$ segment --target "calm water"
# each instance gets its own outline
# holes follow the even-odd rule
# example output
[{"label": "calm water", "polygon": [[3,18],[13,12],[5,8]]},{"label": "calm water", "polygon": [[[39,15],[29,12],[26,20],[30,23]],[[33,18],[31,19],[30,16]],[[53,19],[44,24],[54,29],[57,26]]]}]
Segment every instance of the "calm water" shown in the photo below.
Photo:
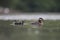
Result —
[{"label": "calm water", "polygon": [[[46,30],[46,29],[44,29],[42,31],[39,28],[26,28],[26,27],[23,27],[23,28],[19,26],[9,26],[13,28],[10,28],[8,27],[6,28],[6,26],[2,27],[3,29],[2,30],[4,31],[2,33],[0,33],[0,40],[60,40],[60,32],[57,31]],[[4,28],[5,27],[5,28]],[[0,30],[1,30],[1,29]]]},{"label": "calm water", "polygon": [[60,32],[48,31],[49,30],[41,31],[37,28],[26,28],[20,29],[20,27],[16,27],[16,31],[11,35],[11,40],[13,39],[14,40],[60,40]]}]

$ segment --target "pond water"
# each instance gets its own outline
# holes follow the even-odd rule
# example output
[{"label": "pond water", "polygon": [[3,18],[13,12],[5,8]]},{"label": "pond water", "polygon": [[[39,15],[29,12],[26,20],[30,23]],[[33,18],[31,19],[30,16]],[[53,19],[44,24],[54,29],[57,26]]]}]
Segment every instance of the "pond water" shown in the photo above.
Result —
[{"label": "pond water", "polygon": [[15,27],[17,28],[15,32],[11,35],[11,40],[13,39],[14,40],[60,40],[60,32],[54,31],[47,31],[49,30],[40,31],[39,29],[35,28],[26,28],[20,29],[19,27]]}]

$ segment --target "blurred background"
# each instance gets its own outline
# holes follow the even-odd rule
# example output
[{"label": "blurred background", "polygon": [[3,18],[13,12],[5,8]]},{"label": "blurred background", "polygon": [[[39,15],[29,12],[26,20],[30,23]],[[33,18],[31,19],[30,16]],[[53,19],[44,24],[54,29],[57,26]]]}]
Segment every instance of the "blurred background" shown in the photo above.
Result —
[{"label": "blurred background", "polygon": [[60,12],[60,0],[0,0],[0,12],[5,11],[3,10],[8,10],[9,13],[9,11],[12,12]]},{"label": "blurred background", "polygon": [[[50,18],[50,19],[60,19],[59,17],[60,17],[60,13],[59,12],[60,12],[60,1],[59,0],[0,0],[0,20],[2,18],[2,19],[5,19],[6,18],[6,19],[11,19],[12,18],[12,19],[18,19],[21,18],[22,19],[22,18],[25,19],[25,18],[27,19],[27,18],[29,19],[30,18],[31,19],[32,16],[32,19],[36,19],[36,18],[43,17],[44,19],[49,19]],[[12,17],[12,15],[16,15]],[[1,15],[1,14],[4,14],[4,15]],[[7,16],[7,14],[10,14]],[[10,15],[11,13],[12,15]],[[29,15],[31,16],[29,17]],[[20,16],[19,18],[18,16]],[[47,14],[46,13],[47,13]],[[6,14],[6,15],[5,14]],[[22,15],[21,14],[22,14]],[[27,14],[27,15],[26,15]],[[31,15],[30,14],[31,14]],[[4,16],[5,15],[5,16]],[[24,16],[23,16],[24,15]],[[22,16],[22,17],[21,16]],[[34,17],[33,17],[34,16]],[[29,18],[28,18],[29,17]]]}]

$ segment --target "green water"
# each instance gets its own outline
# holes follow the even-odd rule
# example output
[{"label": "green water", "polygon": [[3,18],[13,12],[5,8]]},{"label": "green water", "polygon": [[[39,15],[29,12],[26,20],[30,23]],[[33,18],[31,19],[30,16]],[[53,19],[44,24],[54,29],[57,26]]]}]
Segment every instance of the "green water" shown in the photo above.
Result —
[{"label": "green water", "polygon": [[30,25],[24,26],[25,27],[17,26],[13,26],[9,25],[13,22],[7,21],[0,21],[0,40],[60,40],[60,20],[58,21],[45,21],[44,24],[42,31],[38,28],[31,28]]},{"label": "green water", "polygon": [[53,30],[53,31],[43,29],[43,31],[38,30],[40,29],[34,28],[36,29],[30,28],[24,28],[20,29],[18,28],[11,34],[11,38],[9,39],[14,40],[60,40],[60,32],[58,30],[56,31]]}]

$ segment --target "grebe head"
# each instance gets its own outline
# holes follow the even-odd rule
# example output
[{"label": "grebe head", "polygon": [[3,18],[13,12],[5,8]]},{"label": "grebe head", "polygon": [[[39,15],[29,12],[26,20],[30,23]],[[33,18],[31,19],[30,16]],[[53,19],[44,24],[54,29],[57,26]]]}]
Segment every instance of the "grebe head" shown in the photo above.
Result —
[{"label": "grebe head", "polygon": [[43,18],[39,18],[39,20],[43,20]]}]

